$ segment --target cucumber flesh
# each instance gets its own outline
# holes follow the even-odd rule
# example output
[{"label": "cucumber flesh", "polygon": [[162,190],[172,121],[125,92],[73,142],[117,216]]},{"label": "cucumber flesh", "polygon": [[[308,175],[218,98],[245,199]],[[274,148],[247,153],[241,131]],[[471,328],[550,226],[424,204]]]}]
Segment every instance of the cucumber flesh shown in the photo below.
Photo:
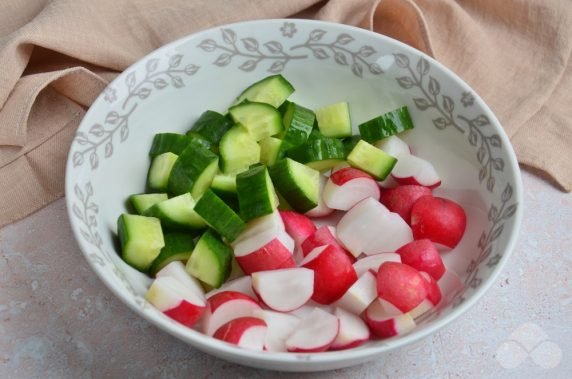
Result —
[{"label": "cucumber flesh", "polygon": [[323,159],[325,160],[316,161],[307,163],[306,165],[322,173],[330,170],[341,163],[346,162],[342,159]]},{"label": "cucumber flesh", "polygon": [[232,262],[232,249],[227,245],[211,230],[207,230],[199,239],[187,263],[185,268],[188,273],[210,287],[215,288],[219,288],[230,275]]},{"label": "cucumber flesh", "polygon": [[232,120],[225,116],[217,112],[210,110],[208,110],[203,113],[193,125],[188,133],[196,133],[202,136],[212,143],[214,144],[218,144],[223,135],[233,126]]},{"label": "cucumber flesh", "polygon": [[250,102],[230,107],[229,112],[234,122],[241,125],[247,129],[250,135],[257,141],[259,141],[267,137],[280,133],[283,129],[282,119],[278,110],[272,106],[265,103]]},{"label": "cucumber flesh", "polygon": [[225,174],[236,174],[246,170],[250,165],[260,162],[260,147],[254,139],[243,126],[237,125],[230,129],[222,138],[219,146],[220,154],[220,169]]},{"label": "cucumber flesh", "polygon": [[388,137],[414,128],[414,127],[407,105],[374,118],[361,124],[358,126],[362,139],[372,144],[380,140]]},{"label": "cucumber flesh", "polygon": [[152,217],[148,217],[137,215],[122,214],[118,219],[117,225],[119,238],[121,246],[121,258],[128,264],[140,271],[145,272],[160,253],[165,244],[159,219]]},{"label": "cucumber flesh", "polygon": [[361,140],[361,136],[359,135],[352,135],[352,136],[344,138],[342,141],[344,148],[344,153],[346,158],[353,149],[357,143]]},{"label": "cucumber flesh", "polygon": [[297,211],[303,213],[317,206],[319,194],[319,171],[313,169],[301,163],[295,161],[289,158],[287,158],[277,162],[269,171],[273,182],[278,192],[285,198],[289,205]]},{"label": "cucumber flesh", "polygon": [[216,231],[221,235],[226,238],[227,241],[232,242],[240,233],[244,229],[245,225],[244,221],[233,211],[231,207],[227,204],[211,190],[209,188],[197,202],[194,209],[196,213],[200,216]]},{"label": "cucumber flesh", "polygon": [[178,158],[178,155],[168,152],[159,155],[153,158],[148,174],[148,184],[149,188],[159,191],[166,191],[168,187],[169,178],[173,167]]},{"label": "cucumber flesh", "polygon": [[178,195],[188,192],[196,199],[200,197],[205,190],[209,188],[213,178],[218,171],[218,156],[213,153],[209,150],[198,144],[193,143],[183,150],[174,164],[169,177],[168,182],[169,192]]},{"label": "cucumber flesh", "polygon": [[260,102],[269,104],[276,108],[277,108],[294,92],[294,88],[291,83],[286,80],[281,74],[269,76],[253,84],[247,88],[240,94],[235,103],[236,104],[242,103],[245,99],[251,102]]},{"label": "cucumber flesh", "polygon": [[211,184],[211,189],[219,196],[224,199],[229,198],[237,198],[237,193],[236,176],[234,175],[216,174]]},{"label": "cucumber flesh", "polygon": [[282,156],[281,148],[283,141],[280,139],[272,137],[268,137],[258,142],[260,149],[260,162],[265,165],[269,167],[273,166],[276,161]]},{"label": "cucumber flesh", "polygon": [[130,196],[129,200],[132,205],[137,213],[141,215],[149,208],[157,203],[168,199],[168,195],[165,193],[152,193],[148,194],[135,194]]},{"label": "cucumber flesh", "polygon": [[178,261],[187,262],[194,248],[194,236],[188,233],[164,233],[164,239],[165,245],[161,250],[160,254],[155,259],[152,263],[148,271],[149,274],[153,277],[163,268],[170,263],[174,261]]},{"label": "cucumber flesh", "polygon": [[181,195],[165,200],[154,205],[144,212],[145,216],[155,217],[161,220],[162,226],[167,229],[200,229],[207,226],[205,221],[194,211],[195,201],[189,192]]},{"label": "cucumber flesh", "polygon": [[339,102],[316,110],[316,118],[320,132],[327,137],[334,137],[338,138],[351,136],[352,129],[348,102]]},{"label": "cucumber flesh", "polygon": [[276,208],[278,204],[278,200],[274,188],[273,184],[266,167],[262,165],[250,169],[238,175],[236,179],[237,192],[241,217],[246,221],[272,213]]},{"label": "cucumber flesh", "polygon": [[390,173],[397,162],[397,159],[363,140],[360,140],[349,154],[347,158],[348,163],[353,167],[360,169],[370,174],[378,180],[384,180]]},{"label": "cucumber flesh", "polygon": [[319,138],[316,138],[292,149],[288,150],[287,156],[301,163],[307,164],[309,166],[320,171],[329,169],[345,159],[344,145],[341,140],[327,137],[323,137]]}]

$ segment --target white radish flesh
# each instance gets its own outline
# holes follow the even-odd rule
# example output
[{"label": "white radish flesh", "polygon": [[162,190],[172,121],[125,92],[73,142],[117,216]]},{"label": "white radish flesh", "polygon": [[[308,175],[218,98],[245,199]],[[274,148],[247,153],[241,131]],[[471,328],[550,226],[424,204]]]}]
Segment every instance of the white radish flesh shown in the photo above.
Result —
[{"label": "white radish flesh", "polygon": [[189,274],[185,269],[185,265],[180,261],[175,261],[170,263],[164,267],[156,274],[156,278],[165,277],[171,277],[179,281],[189,289],[199,296],[203,298],[205,296],[203,288],[198,280]]},{"label": "white radish flesh", "polygon": [[399,159],[402,155],[410,155],[410,148],[407,143],[406,143],[397,136],[390,136],[379,141],[375,143],[375,146],[390,155]]},{"label": "white radish flesh", "polygon": [[261,308],[257,301],[241,293],[232,291],[227,291],[216,294],[208,299],[209,306],[203,317],[203,332],[211,337],[221,326],[234,319],[241,317],[248,317],[252,316],[254,311]]},{"label": "white radish flesh", "polygon": [[335,308],[334,315],[338,318],[340,323],[338,335],[332,344],[330,348],[334,350],[346,349],[359,346],[370,338],[370,330],[364,321],[355,314],[347,311],[342,308]]},{"label": "white radish flesh", "polygon": [[305,215],[311,217],[324,217],[329,215],[333,213],[335,210],[327,206],[324,200],[322,195],[324,191],[325,186],[328,180],[329,179],[321,174],[320,179],[318,205],[314,208],[306,212]]},{"label": "white radish flesh", "polygon": [[254,311],[254,316],[264,320],[267,325],[267,330],[265,340],[265,350],[271,352],[287,352],[286,344],[286,340],[294,331],[300,322],[300,318],[293,315],[269,310],[261,310],[263,309]]},{"label": "white radish flesh", "polygon": [[304,268],[292,268],[288,269],[284,269],[256,272],[252,274],[252,285],[254,290],[265,304],[271,309],[284,312],[288,312],[298,308],[305,304],[311,297],[314,291],[314,271]]},{"label": "white radish flesh", "polygon": [[263,319],[252,317],[241,317],[232,320],[220,327],[213,335],[213,337],[249,350],[259,351],[263,350],[267,332],[267,325]]},{"label": "white radish flesh", "polygon": [[377,298],[376,277],[370,272],[366,271],[346,292],[336,303],[336,305],[356,314],[360,314]]},{"label": "white radish flesh", "polygon": [[381,338],[386,338],[403,334],[412,330],[416,325],[412,316],[408,313],[400,313],[389,311],[387,309],[379,299],[373,302],[366,310],[364,314],[364,318],[372,333]]},{"label": "white radish flesh", "polygon": [[206,295],[207,299],[211,297],[218,293],[226,291],[232,291],[239,292],[251,297],[251,298],[256,299],[257,297],[252,288],[252,283],[251,276],[247,275],[225,282],[220,288],[209,291]]},{"label": "white radish flesh", "polygon": [[430,187],[437,187],[441,182],[440,177],[432,164],[425,159],[412,155],[401,155],[391,173],[392,177],[400,184],[415,184]]},{"label": "white radish flesh", "polygon": [[303,318],[292,335],[286,340],[286,344],[288,351],[295,352],[318,352],[327,350],[336,338],[339,330],[339,319],[335,316],[316,307],[312,313],[305,318]]},{"label": "white radish flesh", "polygon": [[380,253],[361,258],[356,261],[353,266],[358,276],[362,276],[365,272],[370,271],[377,272],[380,266],[385,262],[401,262],[401,258],[399,254],[393,253]]},{"label": "white radish flesh", "polygon": [[267,230],[272,230],[277,233],[278,232],[285,229],[283,221],[278,211],[276,209],[273,213],[253,219],[247,223],[245,228],[237,237],[232,244],[233,246],[237,244],[244,239],[248,238]]}]

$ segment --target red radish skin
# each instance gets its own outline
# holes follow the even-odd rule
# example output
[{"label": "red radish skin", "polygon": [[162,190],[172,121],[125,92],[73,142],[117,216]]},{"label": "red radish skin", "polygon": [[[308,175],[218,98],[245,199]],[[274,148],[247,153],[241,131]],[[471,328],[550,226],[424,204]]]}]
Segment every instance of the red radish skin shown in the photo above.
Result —
[{"label": "red radish skin", "polygon": [[458,204],[450,200],[444,198],[431,196],[423,196],[417,200],[412,209],[411,216],[411,223],[414,239],[430,239],[432,242],[444,245],[452,249],[460,242],[466,229],[466,215],[464,209]]},{"label": "red radish skin", "polygon": [[446,270],[442,259],[435,245],[428,239],[419,239],[411,242],[403,246],[395,252],[400,255],[402,263],[406,264],[420,271],[426,272],[436,280],[438,280],[442,277]]},{"label": "red radish skin", "polygon": [[208,306],[203,317],[203,322],[202,324],[205,334],[212,336],[219,327],[232,320],[241,317],[251,317],[254,311],[260,309],[258,301],[242,293],[234,291],[224,291],[214,295],[207,300]]},{"label": "red radish skin", "polygon": [[346,211],[365,198],[371,197],[378,200],[380,195],[380,191],[379,186],[375,180],[368,174],[360,170],[351,167],[347,167],[333,173],[326,184],[322,196],[328,207],[339,210]]},{"label": "red radish skin", "polygon": [[427,296],[427,288],[426,281],[416,269],[402,263],[386,262],[381,265],[377,274],[377,291],[380,298],[385,300],[394,305],[400,310],[405,313],[409,312],[422,302]]},{"label": "red radish skin", "polygon": [[304,305],[312,296],[314,292],[314,271],[307,268],[289,268],[283,269],[257,272],[252,274],[252,285],[255,292],[264,303],[270,308],[277,311],[286,312],[292,311]]},{"label": "red radish skin", "polygon": [[341,186],[350,181],[361,178],[369,179],[373,180],[372,176],[358,169],[351,167],[346,167],[336,171],[331,174],[330,178],[333,183],[339,186]]},{"label": "red radish skin", "polygon": [[388,311],[377,298],[366,310],[363,316],[366,323],[374,335],[380,338],[388,338],[406,333],[412,330],[416,325],[412,316],[408,313],[396,314]]},{"label": "red radish skin", "polygon": [[332,350],[350,349],[361,345],[370,339],[370,330],[364,321],[356,314],[347,311],[341,308],[336,308],[334,314],[339,320],[339,331],[337,336],[330,348]]},{"label": "red radish skin", "polygon": [[436,280],[432,276],[425,272],[420,272],[420,273],[426,281],[427,299],[431,302],[433,306],[438,306],[442,299],[442,295],[441,290]]},{"label": "red radish skin", "polygon": [[381,253],[363,257],[357,260],[354,264],[354,268],[358,276],[363,275],[366,271],[371,271],[376,275],[380,266],[385,262],[401,262],[401,258],[399,254],[393,253]]},{"label": "red radish skin", "polygon": [[398,161],[391,173],[392,177],[401,185],[420,185],[435,188],[441,184],[441,180],[433,165],[425,159],[412,155],[404,154],[398,157]]},{"label": "red radish skin", "polygon": [[311,251],[317,247],[327,245],[332,245],[337,247],[342,250],[344,250],[342,246],[338,241],[336,237],[336,228],[331,226],[326,226],[324,225],[319,228],[304,241],[301,245],[302,252],[305,258]]},{"label": "red radish skin", "polygon": [[323,198],[322,194],[324,193],[324,189],[328,180],[328,178],[322,175],[320,176],[319,191],[320,196],[318,200],[318,205],[314,208],[306,212],[305,215],[309,217],[319,218],[328,216],[334,212],[334,209],[327,206]]},{"label": "red radish skin", "polygon": [[293,334],[286,340],[286,347],[289,352],[319,352],[326,351],[334,341],[338,334],[339,330],[339,319],[330,313],[316,307],[310,314],[301,320]]},{"label": "red radish skin", "polygon": [[218,293],[226,291],[233,291],[242,293],[254,299],[257,299],[257,295],[255,293],[252,288],[252,283],[251,276],[246,275],[241,277],[225,282],[220,288],[209,291],[206,295],[207,299],[211,297]]},{"label": "red radish skin", "polygon": [[366,271],[344,294],[336,303],[336,306],[347,310],[355,314],[360,314],[377,298],[376,277],[373,273]]},{"label": "red radish skin", "polygon": [[411,211],[414,204],[420,197],[430,195],[432,194],[431,188],[417,185],[402,185],[397,187],[388,189],[382,189],[380,196],[380,202],[387,207],[390,211],[399,214],[410,226],[411,222]]},{"label": "red radish skin", "polygon": [[335,246],[331,245],[327,245],[315,249],[303,259],[300,266],[314,270],[314,291],[311,299],[320,304],[330,304],[339,299],[357,280],[357,275],[348,256],[341,250]]},{"label": "red radish skin", "polygon": [[236,255],[236,259],[242,270],[249,275],[255,272],[275,269],[279,268],[294,267],[295,265],[292,254],[292,250],[289,250],[277,237],[260,248],[248,254],[240,256]]},{"label": "red radish skin", "polygon": [[251,317],[240,317],[230,321],[223,325],[214,333],[213,337],[220,340],[230,343],[249,350],[261,351],[263,350],[267,327],[265,321],[259,318]]},{"label": "red radish skin", "polygon": [[316,231],[316,227],[312,221],[305,215],[292,211],[281,211],[280,214],[284,223],[286,232],[291,236],[297,247],[309,236]]}]

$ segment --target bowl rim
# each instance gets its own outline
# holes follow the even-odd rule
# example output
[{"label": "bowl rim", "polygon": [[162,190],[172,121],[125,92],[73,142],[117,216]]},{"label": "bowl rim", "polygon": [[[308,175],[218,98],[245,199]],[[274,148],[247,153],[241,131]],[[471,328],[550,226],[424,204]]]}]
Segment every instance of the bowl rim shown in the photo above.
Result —
[{"label": "bowl rim", "polygon": [[[515,152],[504,129],[494,113],[476,91],[451,70],[429,55],[402,42],[381,34],[354,26],[328,21],[288,18],[269,18],[271,19],[250,20],[220,25],[198,31],[181,37],[152,51],[141,57],[120,73],[110,84],[123,80],[130,70],[140,65],[150,57],[172,49],[190,39],[194,39],[222,28],[249,25],[259,25],[282,22],[293,22],[350,31],[355,35],[364,35],[378,39],[382,43],[415,56],[425,58],[448,78],[472,90],[476,102],[490,120],[491,125],[501,138],[506,155],[514,177],[513,196],[518,205],[503,255],[498,263],[471,296],[449,313],[434,320],[424,328],[396,338],[376,341],[376,345],[346,350],[311,353],[261,352],[251,351],[228,344],[181,325],[156,312],[146,312],[136,305],[132,295],[108,278],[100,267],[90,260],[72,213],[72,194],[76,183],[71,156],[68,152],[65,181],[65,192],[67,211],[72,231],[80,249],[92,269],[110,291],[134,312],[155,326],[175,337],[205,352],[230,360],[234,358],[246,358],[250,360],[241,364],[256,366],[253,362],[268,363],[279,362],[283,364],[299,364],[292,369],[303,371],[306,365],[311,366],[337,362],[342,367],[341,363],[351,361],[365,361],[386,352],[406,346],[425,338],[450,324],[464,314],[478,302],[496,281],[512,254],[518,238],[523,216],[523,198],[522,179]],[[94,101],[78,126],[78,131],[95,111],[93,105],[102,100],[103,92]]]}]

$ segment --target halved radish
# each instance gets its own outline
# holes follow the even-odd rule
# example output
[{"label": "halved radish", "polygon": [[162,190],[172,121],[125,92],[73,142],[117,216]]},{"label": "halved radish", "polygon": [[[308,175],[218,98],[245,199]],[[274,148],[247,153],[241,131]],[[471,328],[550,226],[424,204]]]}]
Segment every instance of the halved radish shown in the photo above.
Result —
[{"label": "halved radish", "polygon": [[287,352],[286,344],[286,340],[294,331],[300,322],[300,318],[290,314],[261,309],[254,311],[254,316],[263,319],[266,323],[268,328],[266,333],[265,344],[265,350],[271,352]]},{"label": "halved radish", "polygon": [[425,272],[420,272],[420,273],[426,281],[427,287],[426,285],[427,291],[427,299],[431,302],[433,306],[438,306],[442,299],[442,295],[441,290],[436,280],[432,276]]},{"label": "halved radish", "polygon": [[380,299],[376,299],[366,310],[364,313],[364,319],[373,334],[381,338],[387,338],[398,335],[401,335],[410,331],[416,326],[415,322],[412,316],[408,313],[397,313],[389,311],[383,305]]},{"label": "halved radish", "polygon": [[316,307],[326,312],[332,313],[335,308],[331,305],[326,305],[320,304],[312,300],[311,300],[299,308],[295,310],[288,313],[297,317],[301,319],[305,318],[313,312]]},{"label": "halved radish", "polygon": [[376,276],[372,273],[366,270],[359,278],[345,293],[336,303],[336,305],[356,314],[361,314],[377,297]]},{"label": "halved radish", "polygon": [[338,241],[336,237],[336,228],[328,225],[324,225],[319,228],[307,238],[302,242],[301,247],[303,255],[306,256],[313,250],[317,247],[327,245],[332,245],[337,247],[343,250],[342,245]]},{"label": "halved radish", "polygon": [[254,290],[265,304],[270,308],[277,311],[288,312],[298,308],[305,304],[312,296],[314,292],[314,271],[307,268],[288,268],[265,271],[259,271],[252,274],[252,285]]},{"label": "halved radish", "polygon": [[431,196],[423,196],[416,201],[411,212],[411,226],[415,239],[419,239],[428,238],[433,242],[441,244],[453,249],[459,243],[463,236],[466,228],[466,215],[464,210],[460,205],[453,201],[444,198]]},{"label": "halved radish", "polygon": [[378,183],[381,189],[389,189],[394,188],[399,186],[399,185],[391,175],[389,175],[382,181],[378,181]]},{"label": "halved radish", "polygon": [[339,320],[340,325],[338,334],[330,348],[333,350],[349,349],[360,345],[370,339],[370,331],[367,325],[360,317],[353,313],[347,311],[342,308],[336,308],[334,314]]},{"label": "halved radish", "polygon": [[446,301],[450,301],[460,292],[464,289],[464,285],[462,280],[460,278],[455,272],[450,269],[449,268],[438,282],[439,287],[442,295],[445,297]]},{"label": "halved radish", "polygon": [[432,276],[435,280],[439,280],[443,275],[445,271],[445,267],[442,259],[435,245],[428,239],[420,239],[411,242],[399,248],[396,253],[400,255],[402,263],[404,263],[416,269],[427,273]]},{"label": "halved radish", "polygon": [[233,291],[242,293],[254,299],[257,299],[257,296],[253,290],[252,285],[252,281],[251,276],[247,275],[225,282],[220,288],[209,291],[206,295],[207,299],[211,297],[218,293],[226,291]]},{"label": "halved radish", "polygon": [[249,350],[262,351],[264,347],[265,337],[266,339],[267,326],[264,320],[254,317],[239,317],[228,322],[221,326],[213,335],[213,337]]},{"label": "halved radish", "polygon": [[380,201],[383,204],[392,212],[398,213],[408,224],[410,224],[411,214],[411,210],[415,202],[422,196],[431,195],[431,189],[425,186],[413,185],[403,185],[393,188],[385,189],[381,190]]},{"label": "halved radish", "polygon": [[203,332],[211,337],[219,327],[236,318],[243,317],[250,317],[256,309],[260,309],[259,303],[254,299],[242,293],[234,291],[223,291],[214,295],[207,300],[208,306],[203,318]]},{"label": "halved radish", "polygon": [[173,261],[165,266],[156,274],[156,278],[163,277],[171,277],[179,281],[189,289],[193,291],[196,294],[203,298],[205,297],[204,289],[203,288],[198,280],[190,275],[185,269],[185,264],[180,261]]},{"label": "halved radish", "polygon": [[328,245],[315,248],[310,254],[309,253],[299,265],[314,271],[314,290],[311,298],[315,301],[321,304],[330,304],[338,299],[350,288],[353,283],[357,281],[357,276],[348,255],[337,247],[332,245]]},{"label": "halved radish", "polygon": [[420,185],[432,188],[438,187],[441,183],[440,177],[432,164],[428,161],[422,158],[412,155],[407,155],[406,154],[399,156],[398,161],[391,173],[392,177],[401,185]]},{"label": "halved radish", "polygon": [[416,269],[402,263],[388,262],[384,262],[380,267],[377,274],[377,286],[378,296],[383,299],[394,305],[400,310],[405,313],[413,309],[423,301],[427,296],[427,288],[426,281]]},{"label": "halved radish", "polygon": [[331,208],[346,211],[365,198],[371,197],[378,200],[380,195],[380,190],[376,181],[368,174],[352,167],[347,167],[333,173],[328,180],[324,189],[322,196],[327,206]]},{"label": "halved radish", "polygon": [[284,223],[286,232],[292,237],[297,247],[299,247],[304,240],[309,236],[316,231],[316,227],[312,221],[305,215],[292,211],[280,211],[280,214]]},{"label": "halved radish", "polygon": [[380,254],[375,254],[358,259],[354,264],[354,268],[358,276],[362,275],[368,271],[372,271],[376,273],[381,265],[385,262],[401,262],[401,258],[399,254],[393,253],[378,253]]},{"label": "halved radish", "polygon": [[273,213],[250,220],[246,225],[244,229],[237,237],[232,244],[233,246],[245,239],[261,233],[268,230],[272,230],[276,233],[282,230],[285,230],[285,226],[283,222],[282,218],[278,210],[275,210]]},{"label": "halved radish", "polygon": [[295,267],[295,263],[292,256],[294,247],[294,242],[290,236],[284,230],[276,232],[270,229],[246,238],[234,245],[234,255],[239,265],[246,274],[251,274],[258,271],[262,271],[288,267]]},{"label": "halved radish", "polygon": [[366,198],[356,205],[345,214],[339,222],[336,229],[338,238],[349,251],[356,257],[363,253],[368,255],[386,252],[393,252],[401,246],[413,240],[413,236],[410,228],[398,214],[390,212],[384,205],[372,198]]},{"label": "halved radish", "polygon": [[398,137],[394,135],[383,139],[375,143],[375,146],[390,155],[399,159],[403,155],[407,155],[411,154],[409,145]]},{"label": "halved radish", "polygon": [[286,341],[287,350],[291,352],[319,352],[327,350],[334,341],[339,331],[339,319],[335,316],[316,307],[309,315],[301,320],[293,334],[288,337]]},{"label": "halved radish", "polygon": [[324,191],[325,186],[328,180],[328,178],[322,175],[320,176],[319,193],[320,195],[318,199],[318,205],[314,208],[306,212],[305,215],[312,217],[324,217],[329,215],[333,213],[335,210],[327,206],[324,200],[322,195]]},{"label": "halved radish", "polygon": [[164,276],[155,279],[146,293],[145,298],[160,311],[169,317],[177,321],[186,326],[191,327],[201,318],[206,309],[206,302],[203,296],[199,295],[194,291],[183,284],[178,280],[172,277]]}]

